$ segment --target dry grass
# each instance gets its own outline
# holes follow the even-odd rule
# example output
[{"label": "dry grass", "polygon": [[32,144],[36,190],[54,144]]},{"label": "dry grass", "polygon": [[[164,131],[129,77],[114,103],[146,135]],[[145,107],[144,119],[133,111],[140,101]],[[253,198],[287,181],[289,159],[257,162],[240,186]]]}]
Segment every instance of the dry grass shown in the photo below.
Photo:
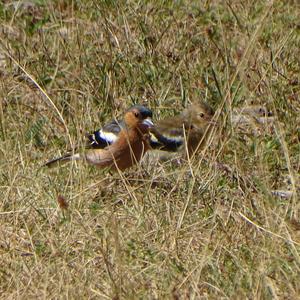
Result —
[{"label": "dry grass", "polygon": [[[0,5],[1,27],[0,77],[0,193],[1,197],[0,228],[0,299],[69,298],[131,299],[135,298],[214,299],[296,299],[300,292],[300,236],[299,205],[300,135],[299,60],[300,38],[299,25],[300,9],[296,1],[207,1],[199,6],[198,1],[125,2],[103,1],[5,1]],[[124,175],[110,174],[82,164],[72,165],[52,170],[41,168],[42,163],[74,145],[82,145],[83,133],[99,127],[114,114],[119,114],[132,103],[146,103],[152,108],[157,119],[176,113],[189,103],[200,99],[208,102],[216,109],[221,125],[207,149],[189,162],[179,165],[168,163],[160,164],[149,157],[144,160],[141,167],[129,170]],[[251,104],[264,105],[274,113],[271,121],[260,125],[255,119],[245,124],[233,122],[238,110],[242,110]],[[272,190],[291,190],[289,199],[273,196]]]}]

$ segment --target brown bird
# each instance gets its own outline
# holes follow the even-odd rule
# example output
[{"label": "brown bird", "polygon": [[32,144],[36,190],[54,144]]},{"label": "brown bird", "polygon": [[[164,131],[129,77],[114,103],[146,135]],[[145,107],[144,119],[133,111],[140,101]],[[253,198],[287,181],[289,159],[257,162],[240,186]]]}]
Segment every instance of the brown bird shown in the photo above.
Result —
[{"label": "brown bird", "polygon": [[164,119],[156,122],[155,126],[150,128],[151,137],[151,141],[150,143],[152,148],[171,152],[175,152],[183,148],[186,143],[187,147],[187,150],[190,156],[196,151],[202,149],[205,144],[206,138],[208,136],[209,126],[216,123],[212,121],[214,114],[213,110],[207,103],[201,102],[198,104],[193,104],[184,110],[180,115]]},{"label": "brown bird", "polygon": [[49,161],[45,165],[50,167],[59,162],[64,162],[83,159],[84,160],[91,164],[101,168],[108,167],[115,169],[124,170],[138,163],[146,152],[150,147],[149,142],[150,137],[149,133],[149,129],[153,124],[150,119],[152,116],[152,111],[143,106],[139,105],[136,105],[132,107],[125,113],[122,128],[116,136],[116,140],[110,145],[103,149],[99,148],[88,149],[83,153],[68,153],[61,157]]}]

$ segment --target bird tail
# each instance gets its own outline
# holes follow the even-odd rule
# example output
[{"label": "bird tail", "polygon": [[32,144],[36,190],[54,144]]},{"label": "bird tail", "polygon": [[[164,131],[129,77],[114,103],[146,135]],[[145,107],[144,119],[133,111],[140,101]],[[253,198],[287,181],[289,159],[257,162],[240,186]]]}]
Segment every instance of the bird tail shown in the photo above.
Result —
[{"label": "bird tail", "polygon": [[60,157],[50,160],[43,165],[46,166],[50,168],[57,166],[58,164],[62,164],[68,162],[76,160],[79,160],[81,158],[79,153],[74,154],[72,153],[68,153]]}]

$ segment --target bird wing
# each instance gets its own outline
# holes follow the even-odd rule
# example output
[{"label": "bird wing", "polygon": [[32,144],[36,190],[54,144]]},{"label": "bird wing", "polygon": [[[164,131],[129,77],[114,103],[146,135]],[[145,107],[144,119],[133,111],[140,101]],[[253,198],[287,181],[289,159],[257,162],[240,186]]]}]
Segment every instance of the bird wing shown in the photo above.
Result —
[{"label": "bird wing", "polygon": [[164,151],[176,152],[183,145],[184,141],[184,137],[181,135],[172,135],[172,136],[164,134],[159,131],[159,128],[151,128],[150,137],[150,146],[152,149],[156,149]]},{"label": "bird wing", "polygon": [[88,134],[87,137],[88,141],[87,148],[98,149],[102,149],[116,142],[116,141],[121,130],[125,126],[123,121],[113,120],[107,124],[102,128],[95,131],[91,134]]},{"label": "bird wing", "polygon": [[180,116],[176,116],[161,120],[152,128],[150,128],[150,132],[151,136],[150,141],[150,145],[152,149],[158,149],[164,151],[175,152],[179,150],[184,143],[184,139],[183,122],[184,122]]}]

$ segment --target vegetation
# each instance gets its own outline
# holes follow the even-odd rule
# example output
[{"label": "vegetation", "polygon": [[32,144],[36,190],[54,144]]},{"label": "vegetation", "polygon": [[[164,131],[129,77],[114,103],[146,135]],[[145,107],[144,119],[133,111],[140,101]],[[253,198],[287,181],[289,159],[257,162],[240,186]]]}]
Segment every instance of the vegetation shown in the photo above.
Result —
[{"label": "vegetation", "polygon": [[[300,293],[300,223],[299,215],[300,125],[299,70],[300,29],[299,25],[300,9],[297,1],[75,1],[66,0],[54,1],[32,0],[28,1],[1,1],[0,6],[0,78],[0,206],[0,291],[1,299],[63,298],[138,299],[229,299],[296,299]],[[85,133],[96,129],[134,103],[145,103],[154,111],[154,120],[178,113],[191,102],[206,101],[214,107],[219,124],[206,148],[190,161],[160,163],[153,152],[146,156],[141,165],[122,174],[112,173],[79,163],[49,169],[41,167],[46,161],[75,146],[83,147]],[[233,121],[251,104],[266,107],[273,115],[260,121],[255,116],[245,123]],[[281,198],[274,191],[288,191]]]}]

